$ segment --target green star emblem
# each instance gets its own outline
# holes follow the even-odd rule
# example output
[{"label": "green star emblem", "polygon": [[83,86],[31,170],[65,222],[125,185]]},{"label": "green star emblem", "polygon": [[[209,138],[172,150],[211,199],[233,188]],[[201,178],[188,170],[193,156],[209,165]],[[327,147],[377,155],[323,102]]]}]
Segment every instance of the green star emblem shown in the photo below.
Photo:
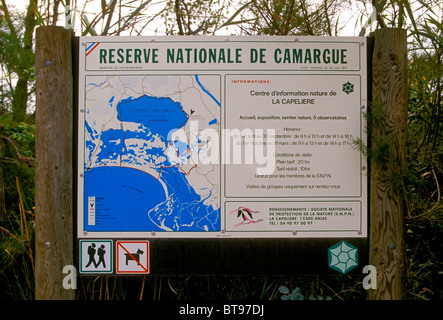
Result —
[{"label": "green star emblem", "polygon": [[329,267],[344,274],[358,266],[358,249],[352,245],[344,241],[343,241],[333,246],[328,249],[328,261]]},{"label": "green star emblem", "polygon": [[343,85],[343,90],[341,90],[347,94],[351,94],[350,93],[354,92],[354,84],[353,84],[348,81],[344,84]]}]

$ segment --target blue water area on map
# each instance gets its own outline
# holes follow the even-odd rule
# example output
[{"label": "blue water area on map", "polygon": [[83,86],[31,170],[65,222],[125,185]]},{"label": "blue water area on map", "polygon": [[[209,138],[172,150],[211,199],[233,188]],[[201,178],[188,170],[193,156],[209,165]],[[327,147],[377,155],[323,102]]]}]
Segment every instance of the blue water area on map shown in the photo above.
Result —
[{"label": "blue water area on map", "polygon": [[[98,166],[91,169],[86,168],[84,179],[84,231],[110,232],[165,231],[220,231],[220,209],[204,203],[211,195],[210,190],[198,195],[187,179],[186,174],[177,164],[171,164],[165,154],[168,143],[173,143],[179,154],[189,156],[186,151],[189,147],[187,143],[170,139],[172,133],[186,125],[189,117],[179,103],[167,98],[160,98],[143,95],[137,98],[130,98],[120,101],[116,107],[118,120],[121,121],[121,128],[102,131],[99,137],[100,143],[95,162]],[[88,225],[88,197],[95,197],[95,225]],[[98,140],[98,133],[87,121],[84,126],[90,136]],[[144,171],[135,169],[134,166],[148,166],[151,173],[154,169],[158,174],[154,176]],[[138,129],[128,130],[128,122],[139,123]],[[91,151],[96,147],[93,143],[87,143],[85,147]],[[158,143],[158,139],[165,144]]]},{"label": "blue water area on map", "polygon": [[170,131],[174,129],[178,129],[184,126],[188,120],[188,116],[179,103],[167,97],[155,97],[144,95],[137,98],[130,98],[120,101],[117,107],[118,114],[117,117],[119,121],[141,123],[151,131],[164,137],[169,140]]},{"label": "blue water area on map", "polygon": [[[150,163],[150,167],[153,168],[165,166],[170,165],[170,164],[167,158],[164,154],[165,148],[161,146],[153,146],[154,142],[158,135],[152,134],[149,130],[146,132],[138,132],[130,131],[126,130],[124,134],[125,138],[125,142],[121,152],[122,156],[121,163],[122,166],[126,166],[133,164]],[[135,139],[138,141],[135,143],[127,142],[131,139]],[[158,157],[162,157],[163,161],[157,161]],[[134,151],[137,150],[137,153]]]},{"label": "blue water area on map", "polygon": [[179,140],[173,140],[172,143],[177,151],[177,155],[179,156],[187,152],[187,151],[189,147],[187,143]]},{"label": "blue water area on map", "polygon": [[221,107],[221,105],[219,101],[203,86],[199,79],[199,76],[197,75],[195,75],[195,78],[197,82],[200,87],[210,98],[214,100],[219,107]]},{"label": "blue water area on map", "polygon": [[[145,172],[136,169],[112,166],[103,166],[94,168],[85,172],[85,206],[84,210],[85,231],[162,231],[148,217],[147,213],[158,204],[166,199],[165,193],[162,185],[157,179]],[[95,196],[96,224],[91,226],[87,225],[88,219],[88,197]]]},{"label": "blue water area on map", "polygon": [[205,199],[201,198],[188,183],[184,174],[180,172],[178,167],[171,167],[162,169],[162,179],[168,187],[168,199],[153,209],[149,214],[150,218],[158,224],[166,226],[174,231],[220,231],[219,210],[204,204],[205,200],[211,196],[210,192]]},{"label": "blue water area on map", "polygon": [[92,140],[96,140],[98,138],[98,134],[96,130],[90,126],[88,122],[86,120],[85,122],[85,129],[86,129],[88,134],[90,135],[91,139]]},{"label": "blue water area on map", "polygon": [[98,154],[98,159],[104,159],[117,160],[121,155],[124,144],[125,133],[121,130],[110,129],[102,132],[101,135],[101,141],[102,143],[100,152]]}]

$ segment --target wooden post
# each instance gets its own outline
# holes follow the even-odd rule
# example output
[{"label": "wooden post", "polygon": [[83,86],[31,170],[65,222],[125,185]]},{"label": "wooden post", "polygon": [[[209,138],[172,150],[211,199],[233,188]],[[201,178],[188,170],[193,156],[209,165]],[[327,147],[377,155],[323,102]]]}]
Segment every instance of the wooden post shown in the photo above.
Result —
[{"label": "wooden post", "polygon": [[372,132],[371,136],[373,155],[371,163],[370,194],[370,244],[369,263],[377,268],[377,289],[369,290],[369,300],[398,300],[403,299],[405,258],[404,237],[404,200],[401,189],[394,182],[393,176],[401,174],[406,162],[406,141],[405,136],[407,120],[408,91],[407,72],[408,65],[407,54],[407,39],[406,30],[382,28],[374,32],[374,44],[372,76]]},{"label": "wooden post", "polygon": [[73,131],[73,88],[71,38],[71,30],[53,26],[38,28],[36,32],[36,123],[36,175],[35,190],[36,216],[35,220],[36,228],[36,238],[35,281],[36,289],[35,298],[41,300],[66,300],[75,298],[75,290],[63,289],[63,268],[67,265],[73,265]]}]

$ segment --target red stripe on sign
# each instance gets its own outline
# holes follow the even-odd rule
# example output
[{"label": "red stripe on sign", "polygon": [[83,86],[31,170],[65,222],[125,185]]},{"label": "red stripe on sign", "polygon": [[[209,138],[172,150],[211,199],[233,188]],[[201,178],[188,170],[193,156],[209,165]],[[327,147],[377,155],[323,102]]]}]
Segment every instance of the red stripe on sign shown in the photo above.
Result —
[{"label": "red stripe on sign", "polygon": [[98,43],[94,45],[86,54],[87,57],[100,43]]},{"label": "red stripe on sign", "polygon": [[125,247],[122,247],[124,246],[120,243],[117,244],[120,246],[135,262],[136,260],[136,262],[145,272],[149,272],[148,269],[143,266]]}]

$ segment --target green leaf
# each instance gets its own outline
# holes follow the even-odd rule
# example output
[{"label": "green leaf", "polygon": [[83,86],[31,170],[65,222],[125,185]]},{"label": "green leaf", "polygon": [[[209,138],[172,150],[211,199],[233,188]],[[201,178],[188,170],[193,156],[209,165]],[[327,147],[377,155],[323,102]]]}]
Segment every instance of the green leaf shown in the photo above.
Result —
[{"label": "green leaf", "polygon": [[292,293],[295,294],[296,293],[300,293],[301,291],[299,287],[296,287],[293,291]]},{"label": "green leaf", "polygon": [[289,290],[288,288],[284,286],[280,286],[278,290],[279,290],[279,292],[286,295],[287,294],[289,294]]},{"label": "green leaf", "polygon": [[293,292],[291,296],[291,299],[294,300],[299,300],[300,296],[300,293],[295,293]]}]

